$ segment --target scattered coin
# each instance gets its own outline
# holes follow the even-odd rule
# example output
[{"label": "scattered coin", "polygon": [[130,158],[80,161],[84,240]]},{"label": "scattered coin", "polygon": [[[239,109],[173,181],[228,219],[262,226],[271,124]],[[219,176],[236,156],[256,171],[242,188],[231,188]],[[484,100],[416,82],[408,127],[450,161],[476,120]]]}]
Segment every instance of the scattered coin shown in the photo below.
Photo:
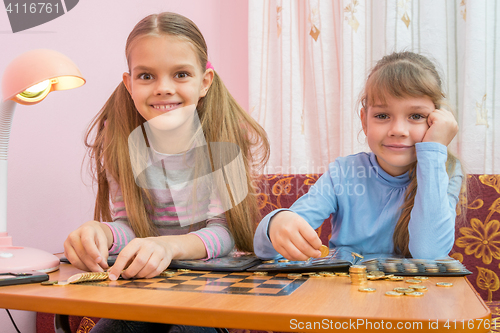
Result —
[{"label": "scattered coin", "polygon": [[401,296],[404,294],[394,291],[388,291],[384,294],[387,296],[396,297]]},{"label": "scattered coin", "polygon": [[309,277],[312,278],[321,278],[322,276],[318,274],[310,274]]},{"label": "scattered coin", "polygon": [[370,288],[362,287],[357,289],[359,290],[357,291],[364,292],[374,292],[377,290],[374,288]]},{"label": "scattered coin", "polygon": [[408,279],[410,280],[406,280],[405,282],[411,284],[417,284],[422,283],[422,280],[412,279]]},{"label": "scattered coin", "polygon": [[417,291],[413,292],[405,293],[405,296],[418,297],[420,297],[424,295],[424,293],[420,292],[415,292]]},{"label": "scattered coin", "polygon": [[394,281],[404,281],[404,277],[400,276],[393,276],[389,278],[389,280]]},{"label": "scattered coin", "polygon": [[417,280],[428,280],[428,277],[426,276],[414,276],[413,278]]},{"label": "scattered coin", "polygon": [[324,277],[332,277],[336,276],[334,272],[319,272],[318,274]]},{"label": "scattered coin", "polygon": [[267,273],[269,272],[257,271],[252,274],[260,276],[265,276],[269,274]]},{"label": "scattered coin", "polygon": [[178,268],[178,272],[191,272],[191,270],[189,269],[184,269],[180,268],[179,270]]},{"label": "scattered coin", "polygon": [[45,281],[41,282],[41,285],[54,285],[58,283],[58,281],[57,280],[54,280],[50,281]]},{"label": "scattered coin", "polygon": [[264,264],[270,264],[274,263],[274,260],[267,260],[262,262]]},{"label": "scattered coin", "polygon": [[334,273],[338,276],[344,277],[348,277],[350,275],[346,272],[336,272]]},{"label": "scattered coin", "polygon": [[286,276],[290,279],[297,279],[302,277],[302,274],[298,273],[291,273]]},{"label": "scattered coin", "polygon": [[393,290],[397,292],[404,293],[414,292],[414,289],[410,288],[394,288]]},{"label": "scattered coin", "polygon": [[415,284],[416,285],[411,285],[408,287],[417,291],[428,291],[427,287],[423,285]]},{"label": "scattered coin", "polygon": [[443,282],[440,282],[436,283],[436,286],[441,287],[452,287],[453,285],[453,283]]},{"label": "scattered coin", "polygon": [[175,276],[176,273],[174,271],[170,271],[168,270],[166,271],[165,271],[161,273],[160,272],[160,276],[165,277],[171,277]]}]

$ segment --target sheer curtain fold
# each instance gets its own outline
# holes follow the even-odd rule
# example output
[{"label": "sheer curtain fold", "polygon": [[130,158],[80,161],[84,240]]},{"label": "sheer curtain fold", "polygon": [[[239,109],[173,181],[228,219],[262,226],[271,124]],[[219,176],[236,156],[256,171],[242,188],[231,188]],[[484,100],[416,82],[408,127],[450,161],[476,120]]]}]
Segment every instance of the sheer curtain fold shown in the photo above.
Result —
[{"label": "sheer curtain fold", "polygon": [[249,89],[250,113],[267,130],[271,144],[271,156],[266,173],[293,173],[324,172],[327,165],[337,157],[368,150],[360,127],[358,98],[369,70],[384,54],[405,50],[422,53],[430,58],[438,65],[450,106],[456,113],[461,131],[449,147],[459,155],[469,173],[500,173],[500,160],[499,101],[500,43],[500,6],[496,1],[434,0],[386,0],[372,1],[350,0],[251,0],[249,4]]}]

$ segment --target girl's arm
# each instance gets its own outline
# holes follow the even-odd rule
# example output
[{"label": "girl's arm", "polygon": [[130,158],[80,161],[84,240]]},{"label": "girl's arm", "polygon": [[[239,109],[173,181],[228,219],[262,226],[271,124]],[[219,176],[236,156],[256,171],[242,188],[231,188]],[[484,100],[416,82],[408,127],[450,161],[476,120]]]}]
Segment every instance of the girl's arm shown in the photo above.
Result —
[{"label": "girl's arm", "polygon": [[97,221],[88,221],[70,234],[64,243],[65,255],[68,260],[76,267],[83,270],[102,272],[104,269],[108,268],[107,262],[108,254],[108,249],[110,248],[113,241],[113,236],[110,229],[105,225]]},{"label": "girl's arm", "polygon": [[334,189],[334,182],[331,169],[337,167],[335,162],[330,164],[329,169],[326,173],[321,176],[305,195],[300,198],[291,206],[289,210],[283,209],[276,210],[268,214],[258,225],[254,238],[254,250],[257,256],[264,259],[278,258],[281,255],[293,260],[304,260],[310,257],[319,257],[321,242],[314,229],[318,228],[323,222],[327,218],[337,210],[337,201]]},{"label": "girl's arm", "polygon": [[456,207],[463,179],[460,163],[456,163],[453,175],[449,177],[446,171],[447,149],[443,144],[433,142],[416,143],[417,161],[417,178],[418,186],[409,223],[409,250],[414,258],[433,259],[447,256],[453,247],[455,232]]}]

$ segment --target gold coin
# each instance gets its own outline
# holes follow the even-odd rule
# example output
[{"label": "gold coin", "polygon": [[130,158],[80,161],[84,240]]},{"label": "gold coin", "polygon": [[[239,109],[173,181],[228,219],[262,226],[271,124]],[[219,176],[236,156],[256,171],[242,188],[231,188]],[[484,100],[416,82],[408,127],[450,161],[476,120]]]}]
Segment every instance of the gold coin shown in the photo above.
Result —
[{"label": "gold coin", "polygon": [[178,272],[189,272],[192,270],[188,269],[184,269],[180,268],[182,269],[178,269]]},{"label": "gold coin", "polygon": [[349,274],[345,272],[335,272],[335,275],[345,277],[349,276]]},{"label": "gold coin", "polygon": [[404,277],[400,276],[393,276],[389,278],[389,280],[394,281],[404,281]]},{"label": "gold coin", "polygon": [[255,274],[253,275],[264,276],[268,275],[268,272],[258,271],[252,273]]},{"label": "gold coin", "polygon": [[298,273],[291,273],[286,276],[290,279],[297,279],[302,277],[302,274]]},{"label": "gold coin", "polygon": [[58,283],[58,281],[57,280],[54,280],[50,281],[45,281],[41,282],[41,285],[54,285]]},{"label": "gold coin", "polygon": [[408,279],[410,280],[406,280],[405,282],[411,284],[418,284],[423,282],[420,280],[412,279]]},{"label": "gold coin", "polygon": [[374,288],[370,288],[362,287],[357,289],[359,290],[357,291],[364,292],[374,292],[377,290]]},{"label": "gold coin", "polygon": [[419,284],[415,285],[412,285],[408,287],[417,291],[426,291],[428,290],[426,286],[422,285],[418,285]]},{"label": "gold coin", "polygon": [[286,259],[285,259],[279,259],[278,262],[281,263],[285,263],[290,261]]},{"label": "gold coin", "polygon": [[405,293],[405,296],[418,297],[420,297],[424,295],[424,293],[420,292],[418,292],[414,291],[416,292],[411,292]]},{"label": "gold coin", "polygon": [[175,272],[173,271],[165,271],[161,273],[160,272],[160,276],[165,277],[171,277],[175,276]]},{"label": "gold coin", "polygon": [[274,263],[274,260],[267,260],[262,262],[264,264],[270,264]]},{"label": "gold coin", "polygon": [[394,288],[393,290],[397,292],[404,293],[410,292],[414,292],[414,289],[410,288]]},{"label": "gold coin", "polygon": [[394,291],[388,291],[384,294],[387,296],[396,297],[401,296],[404,294]]},{"label": "gold coin", "polygon": [[428,277],[426,276],[414,276],[414,279],[421,280],[428,280]]},{"label": "gold coin", "polygon": [[321,278],[322,276],[318,274],[310,274],[309,277],[312,278]]},{"label": "gold coin", "polygon": [[436,286],[441,287],[452,287],[453,285],[453,283],[443,282],[440,282],[436,283]]},{"label": "gold coin", "polygon": [[323,245],[322,244],[320,248],[321,256],[322,257],[326,257],[329,253],[329,248],[327,246]]},{"label": "gold coin", "polygon": [[319,272],[318,274],[324,277],[332,277],[336,276],[334,272]]},{"label": "gold coin", "polygon": [[394,275],[394,274],[388,274],[383,277],[386,279],[390,279],[395,276]]}]

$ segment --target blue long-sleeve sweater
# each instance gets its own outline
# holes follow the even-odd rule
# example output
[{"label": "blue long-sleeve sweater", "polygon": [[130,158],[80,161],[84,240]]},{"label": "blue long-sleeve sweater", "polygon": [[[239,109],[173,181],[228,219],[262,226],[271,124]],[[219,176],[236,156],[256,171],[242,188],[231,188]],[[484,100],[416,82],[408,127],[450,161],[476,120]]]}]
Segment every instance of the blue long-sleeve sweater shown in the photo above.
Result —
[{"label": "blue long-sleeve sweater", "polygon": [[[383,253],[388,254],[393,253],[393,234],[396,223],[401,213],[400,208],[404,200],[405,191],[410,182],[408,173],[394,177],[385,172],[379,165],[373,153],[361,153],[344,157],[340,157],[330,164],[328,169],[310,189],[308,193],[297,200],[289,209],[303,217],[313,228],[317,228],[332,214],[332,233],[328,247],[346,247],[361,254]],[[446,171],[447,148],[442,144],[431,142],[416,143],[417,165],[417,191],[409,223],[409,248],[411,255],[415,258],[433,259],[447,256],[454,244],[456,208],[463,178],[459,161],[455,166],[453,174],[449,177]],[[275,210],[266,216],[258,226],[254,239],[254,250],[259,257],[267,259],[280,257],[272,245],[268,235],[269,224],[272,217],[281,210]]]}]

